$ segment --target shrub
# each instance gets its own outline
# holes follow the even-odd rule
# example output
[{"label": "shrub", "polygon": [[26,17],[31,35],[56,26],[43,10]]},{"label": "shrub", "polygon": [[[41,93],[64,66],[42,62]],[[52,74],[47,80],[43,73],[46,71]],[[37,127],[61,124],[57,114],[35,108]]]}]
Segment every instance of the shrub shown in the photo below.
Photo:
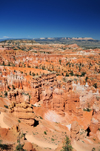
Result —
[{"label": "shrub", "polygon": [[81,70],[81,66],[79,66],[79,73]]},{"label": "shrub", "polygon": [[51,138],[52,141],[55,141],[53,140],[55,139]]},{"label": "shrub", "polygon": [[6,97],[7,97],[8,94],[7,91],[4,91],[5,98]]},{"label": "shrub", "polygon": [[5,62],[3,61],[2,65],[5,66]]},{"label": "shrub", "polygon": [[11,89],[8,85],[8,89],[10,90]]},{"label": "shrub", "polygon": [[45,70],[45,66],[42,66],[42,70]]},{"label": "shrub", "polygon": [[10,66],[10,62],[8,62],[8,66]]},{"label": "shrub", "polygon": [[70,63],[69,62],[65,64],[67,65],[66,66]]},{"label": "shrub", "polygon": [[95,151],[95,148],[93,146],[92,151]]},{"label": "shrub", "polygon": [[97,88],[97,83],[95,83],[94,82],[93,87]]},{"label": "shrub", "polygon": [[24,134],[22,131],[21,138],[25,138],[25,132]]},{"label": "shrub", "polygon": [[88,79],[88,78],[87,76],[85,79],[86,83]]},{"label": "shrub", "polygon": [[27,151],[23,149],[24,144],[22,144],[21,145],[20,140],[23,136],[21,136],[21,133],[18,137],[17,141],[18,145],[16,147],[15,151]]},{"label": "shrub", "polygon": [[18,122],[21,123],[21,122],[18,118]]},{"label": "shrub", "polygon": [[82,72],[81,75],[82,77],[85,76],[86,72]]},{"label": "shrub", "polygon": [[66,82],[66,78],[64,76],[63,81]]},{"label": "shrub", "polygon": [[9,146],[5,144],[1,144],[0,142],[0,145],[1,151],[4,150],[9,150]]},{"label": "shrub", "polygon": [[81,75],[75,74],[75,76],[79,77]]},{"label": "shrub", "polygon": [[10,149],[8,145],[4,144],[2,144],[2,140],[0,140],[0,151],[7,150],[9,150]]},{"label": "shrub", "polygon": [[44,131],[44,134],[47,135],[47,133],[48,132]]},{"label": "shrub", "polygon": [[74,76],[73,71],[70,71],[70,75],[73,76]]},{"label": "shrub", "polygon": [[56,72],[56,76],[59,76],[61,74],[57,73]]},{"label": "shrub", "polygon": [[3,106],[6,108],[8,108],[8,106],[6,105]]},{"label": "shrub", "polygon": [[66,73],[66,77],[70,76],[68,75],[70,74]]},{"label": "shrub", "polygon": [[90,111],[92,110],[88,108],[84,108],[83,111],[91,112]]},{"label": "shrub", "polygon": [[23,145],[19,143],[16,147],[15,151],[25,151],[23,148],[24,145]]},{"label": "shrub", "polygon": [[67,135],[65,139],[64,146],[61,148],[64,148],[60,151],[72,151],[72,149],[73,149],[71,145],[71,141],[69,139]]},{"label": "shrub", "polygon": [[59,60],[59,64],[61,65],[61,60]]},{"label": "shrub", "polygon": [[35,74],[36,73],[32,72],[32,76],[35,76]]},{"label": "shrub", "polygon": [[31,71],[30,70],[29,75],[31,75]]},{"label": "shrub", "polygon": [[13,84],[12,87],[13,91],[15,88],[15,86]]}]

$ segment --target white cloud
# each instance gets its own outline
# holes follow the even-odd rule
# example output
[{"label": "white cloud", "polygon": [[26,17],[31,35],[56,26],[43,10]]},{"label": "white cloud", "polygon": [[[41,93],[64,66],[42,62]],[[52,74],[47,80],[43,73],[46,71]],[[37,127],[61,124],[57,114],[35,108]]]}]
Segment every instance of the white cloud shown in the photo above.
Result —
[{"label": "white cloud", "polygon": [[9,38],[11,37],[5,36],[2,37],[5,38]]},{"label": "white cloud", "polygon": [[4,36],[1,38],[0,39],[4,39],[9,38],[11,37],[5,36]]}]

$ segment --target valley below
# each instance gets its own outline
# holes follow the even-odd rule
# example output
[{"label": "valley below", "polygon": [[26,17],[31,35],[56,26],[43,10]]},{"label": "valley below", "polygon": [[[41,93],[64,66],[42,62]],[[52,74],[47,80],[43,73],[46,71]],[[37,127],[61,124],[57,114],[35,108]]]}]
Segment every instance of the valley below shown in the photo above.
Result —
[{"label": "valley below", "polygon": [[34,40],[6,40],[0,42],[0,150],[9,151],[19,150],[24,151],[66,151],[100,151],[100,48],[85,48],[80,46],[75,43],[74,44],[58,43],[50,43],[46,44],[37,42]]}]

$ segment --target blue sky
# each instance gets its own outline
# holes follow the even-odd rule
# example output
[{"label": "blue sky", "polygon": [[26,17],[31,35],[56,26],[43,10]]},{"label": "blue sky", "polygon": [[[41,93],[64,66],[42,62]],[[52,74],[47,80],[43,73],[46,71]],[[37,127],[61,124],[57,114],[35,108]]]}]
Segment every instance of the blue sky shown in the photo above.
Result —
[{"label": "blue sky", "polygon": [[0,38],[8,38],[6,37],[15,38],[31,38],[50,37],[92,37],[92,38],[100,40],[100,0],[49,0],[1,0],[0,3]]}]

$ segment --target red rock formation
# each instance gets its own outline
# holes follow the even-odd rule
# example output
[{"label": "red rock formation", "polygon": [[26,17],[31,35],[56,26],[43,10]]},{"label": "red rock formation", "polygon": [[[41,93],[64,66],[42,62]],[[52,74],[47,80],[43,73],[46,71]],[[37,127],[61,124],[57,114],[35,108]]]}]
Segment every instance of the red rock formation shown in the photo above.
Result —
[{"label": "red rock formation", "polygon": [[25,142],[25,145],[24,143],[23,149],[24,149],[28,151],[36,151],[36,149],[32,147],[34,146],[29,142]]},{"label": "red rock formation", "polygon": [[74,121],[73,122],[71,125],[70,136],[71,139],[74,139],[78,141],[80,138],[80,125],[79,127],[78,122]]},{"label": "red rock formation", "polygon": [[22,102],[24,103],[15,104],[17,103],[12,103],[9,107],[9,112],[13,114],[12,115],[22,120],[26,123],[32,126],[33,125],[34,125],[35,114],[34,114],[32,105],[26,102]]}]

